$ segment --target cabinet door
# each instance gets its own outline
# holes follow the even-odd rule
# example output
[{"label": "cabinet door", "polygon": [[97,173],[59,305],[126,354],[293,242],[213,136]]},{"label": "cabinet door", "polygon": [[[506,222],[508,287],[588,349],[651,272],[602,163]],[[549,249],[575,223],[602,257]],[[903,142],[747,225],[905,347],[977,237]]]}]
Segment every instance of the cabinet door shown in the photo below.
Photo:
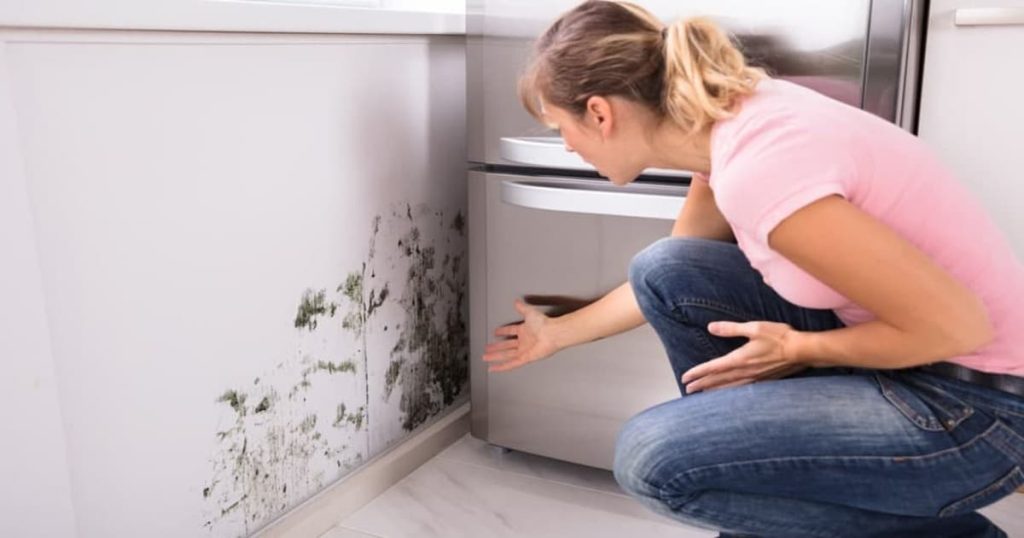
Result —
[{"label": "cabinet door", "polygon": [[1013,244],[1018,256],[1024,258],[1024,212],[1020,211],[1020,197],[1024,195],[1022,172],[1024,168],[1024,150],[1020,130],[1024,122],[1024,103],[1020,98],[1024,77],[1020,55],[1024,52],[1024,2],[1017,0],[932,0],[930,10],[922,85],[919,136],[935,148],[957,174],[981,199]]}]

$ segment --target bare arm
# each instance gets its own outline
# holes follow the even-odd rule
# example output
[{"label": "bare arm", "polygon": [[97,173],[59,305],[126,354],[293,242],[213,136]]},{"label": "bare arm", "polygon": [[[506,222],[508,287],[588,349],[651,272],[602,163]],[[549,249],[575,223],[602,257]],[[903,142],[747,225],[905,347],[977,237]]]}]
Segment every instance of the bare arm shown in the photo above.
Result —
[{"label": "bare arm", "polygon": [[907,368],[971,353],[991,341],[995,334],[985,305],[971,290],[954,278],[924,253],[883,223],[860,210],[841,197],[831,196],[806,206],[779,224],[769,236],[771,246],[812,275],[875,315],[875,320],[835,330],[820,332],[795,332],[789,336],[786,350],[792,360],[815,366],[851,366],[871,368]]},{"label": "bare arm", "polygon": [[[552,335],[557,346],[563,348],[611,336],[638,327],[646,322],[639,308],[630,283],[626,282],[588,306],[552,320]],[[671,235],[679,237],[701,237],[731,242],[735,242],[731,228],[715,204],[712,192],[706,181],[694,179],[686,201],[672,229]]]},{"label": "bare arm", "polygon": [[[499,363],[491,367],[491,371],[508,370],[548,356],[561,349],[611,336],[638,327],[646,322],[638,305],[630,283],[626,282],[600,298],[578,309],[558,317],[549,317],[520,301],[516,302],[515,307],[525,320],[521,323],[502,326],[495,331],[496,336],[510,338],[487,344],[483,361]],[[699,237],[734,242],[732,230],[716,206],[712,192],[706,181],[694,178],[685,203],[670,233],[674,237]]]},{"label": "bare arm", "polygon": [[748,337],[748,343],[723,356],[697,365],[682,376],[687,392],[733,386],[786,374],[794,368],[848,366],[876,369],[895,369],[913,367],[970,353],[989,343],[995,334],[983,301],[922,251],[883,222],[861,210],[840,196],[834,195],[820,199],[800,209],[779,223],[768,237],[770,246],[814,277],[874,315],[874,320],[827,331],[801,332],[783,323],[760,321],[741,323],[723,321],[709,324],[709,332],[720,337]]}]

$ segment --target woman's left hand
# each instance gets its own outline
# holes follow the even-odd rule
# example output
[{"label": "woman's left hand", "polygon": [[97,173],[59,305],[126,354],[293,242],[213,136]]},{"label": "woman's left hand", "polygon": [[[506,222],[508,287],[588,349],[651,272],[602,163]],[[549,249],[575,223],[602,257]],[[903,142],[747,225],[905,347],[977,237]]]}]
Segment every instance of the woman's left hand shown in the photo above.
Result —
[{"label": "woman's left hand", "polygon": [[760,380],[782,378],[805,369],[807,366],[795,363],[785,352],[786,343],[797,331],[787,324],[774,322],[760,321],[741,323],[721,321],[709,323],[708,330],[713,335],[723,337],[745,337],[749,339],[747,343],[724,356],[707,361],[692,368],[683,374],[681,380],[685,384],[687,394],[699,391],[743,385]]}]

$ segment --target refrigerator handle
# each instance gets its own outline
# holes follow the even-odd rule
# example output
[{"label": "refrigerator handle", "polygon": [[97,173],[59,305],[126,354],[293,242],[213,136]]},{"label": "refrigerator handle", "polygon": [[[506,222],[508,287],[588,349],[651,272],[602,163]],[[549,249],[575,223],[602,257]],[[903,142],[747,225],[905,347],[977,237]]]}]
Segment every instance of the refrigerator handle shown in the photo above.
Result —
[{"label": "refrigerator handle", "polygon": [[1003,25],[1024,25],[1024,8],[963,8],[955,10],[954,19],[955,26],[980,26]]},{"label": "refrigerator handle", "polygon": [[602,215],[636,217],[675,221],[685,201],[685,196],[629,192],[610,192],[606,190],[574,186],[570,188],[545,185],[537,181],[521,181],[503,180],[501,184],[501,198],[503,202],[521,207],[557,211]]}]

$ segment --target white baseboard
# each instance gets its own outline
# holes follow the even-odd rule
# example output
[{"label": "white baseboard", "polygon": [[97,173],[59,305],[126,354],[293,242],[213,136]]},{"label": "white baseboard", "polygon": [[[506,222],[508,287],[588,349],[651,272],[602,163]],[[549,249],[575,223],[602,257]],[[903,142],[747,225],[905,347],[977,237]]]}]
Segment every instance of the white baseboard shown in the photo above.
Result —
[{"label": "white baseboard", "polygon": [[365,505],[387,489],[470,431],[470,404],[468,401],[421,430],[413,432],[410,437],[368,461],[360,467],[314,496],[280,517],[253,536],[260,538],[317,538]]}]

